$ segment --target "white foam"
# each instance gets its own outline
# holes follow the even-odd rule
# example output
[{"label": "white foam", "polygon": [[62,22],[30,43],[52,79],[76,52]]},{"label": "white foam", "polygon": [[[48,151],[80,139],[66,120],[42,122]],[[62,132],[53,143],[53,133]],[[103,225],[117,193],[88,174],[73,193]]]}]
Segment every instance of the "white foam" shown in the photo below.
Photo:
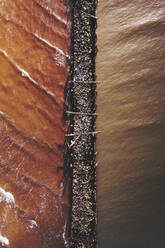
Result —
[{"label": "white foam", "polygon": [[15,202],[14,196],[11,194],[13,193],[7,192],[3,189],[0,187],[0,202],[3,202],[4,201],[8,204],[14,204]]},{"label": "white foam", "polygon": [[54,60],[57,62],[55,63],[61,67],[64,67],[66,62],[65,56],[62,54],[58,52],[56,52],[55,55]]},{"label": "white foam", "polygon": [[5,237],[2,236],[0,232],[0,244],[3,246],[1,247],[5,246],[9,246],[9,240]]},{"label": "white foam", "polygon": [[38,226],[37,222],[34,220],[30,220],[29,227],[31,229],[39,227]]},{"label": "white foam", "polygon": [[[4,50],[0,48],[0,52],[6,56],[9,60],[21,73],[22,77],[25,77],[29,79],[33,84],[38,86],[42,89],[42,90],[46,91],[48,95],[50,95],[54,97],[55,95],[45,87],[43,86],[39,86],[39,85],[37,82],[38,81],[36,81],[31,77],[29,73],[19,66]],[[3,114],[1,111],[0,114]]]},{"label": "white foam", "polygon": [[34,37],[35,36],[46,44],[50,47],[54,49],[58,52],[65,56],[65,57],[69,57],[70,56],[66,54],[62,51],[64,50],[62,50],[58,47],[55,45],[51,43],[47,40],[41,37],[36,33],[34,33]]},{"label": "white foam", "polygon": [[67,22],[66,20],[62,18],[58,15],[50,8],[47,6],[46,7],[46,8],[49,12],[51,14],[61,22],[65,24],[66,26]]}]

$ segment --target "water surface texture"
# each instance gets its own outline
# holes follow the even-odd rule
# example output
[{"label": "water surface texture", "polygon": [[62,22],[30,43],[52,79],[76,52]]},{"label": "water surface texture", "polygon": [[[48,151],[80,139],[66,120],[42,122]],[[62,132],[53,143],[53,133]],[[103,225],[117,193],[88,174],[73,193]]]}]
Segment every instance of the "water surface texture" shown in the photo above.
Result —
[{"label": "water surface texture", "polygon": [[100,0],[98,8],[98,35],[97,80],[103,82],[98,88],[98,96],[97,100],[99,116],[97,120],[97,129],[102,131],[97,140],[98,160],[99,164],[98,173],[98,239],[100,248],[161,248],[165,247],[165,191],[165,82],[165,2],[149,0],[145,1],[139,0],[135,1],[121,0]]},{"label": "water surface texture", "polygon": [[70,40],[70,23],[68,20],[69,7],[65,6],[63,0],[51,0],[47,1],[43,0],[4,0],[0,2],[0,247],[23,248],[56,248],[66,247],[66,227],[68,216],[68,190],[64,191],[63,170],[59,169],[63,166],[63,148],[65,137],[65,132],[67,128],[63,126],[62,119],[62,115],[64,99],[64,88],[68,74],[68,64]]}]

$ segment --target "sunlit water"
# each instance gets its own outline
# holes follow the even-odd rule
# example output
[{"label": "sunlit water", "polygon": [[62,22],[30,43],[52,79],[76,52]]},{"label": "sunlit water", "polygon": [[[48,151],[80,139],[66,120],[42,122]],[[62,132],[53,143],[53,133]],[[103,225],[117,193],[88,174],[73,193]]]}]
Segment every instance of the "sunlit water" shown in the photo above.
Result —
[{"label": "sunlit water", "polygon": [[165,185],[165,155],[164,151],[165,145],[165,66],[165,1],[140,0],[136,1],[120,0],[100,0],[98,8],[98,35],[97,80],[103,82],[98,88],[98,96],[97,100],[99,116],[97,120],[97,129],[102,131],[97,140],[98,162],[99,162],[98,175],[98,239],[100,248],[161,248],[165,247],[165,239],[164,235],[165,225],[165,195],[164,191]]}]

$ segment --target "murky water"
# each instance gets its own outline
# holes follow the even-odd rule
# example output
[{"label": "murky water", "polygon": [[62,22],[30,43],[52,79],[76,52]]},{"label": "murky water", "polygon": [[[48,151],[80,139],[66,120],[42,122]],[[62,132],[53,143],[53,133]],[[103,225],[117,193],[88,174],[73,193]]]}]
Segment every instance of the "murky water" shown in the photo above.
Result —
[{"label": "murky water", "polygon": [[100,0],[98,10],[98,46],[99,52],[97,58],[97,80],[103,82],[98,88],[98,96],[97,100],[99,116],[97,123],[97,129],[102,131],[97,140],[98,160],[99,164],[98,173],[98,235],[100,248],[146,248],[165,247],[165,239],[164,235],[165,225],[165,194],[164,190],[165,186],[165,155],[164,151],[165,147],[165,66],[165,1],[137,0],[138,1],[119,0]]},{"label": "murky water", "polygon": [[62,120],[64,96],[64,88],[68,73],[68,57],[70,42],[70,24],[67,17],[70,8],[64,5],[64,1],[56,0],[45,1],[43,0],[6,0],[0,2],[0,247],[23,248],[55,248],[66,247],[66,225],[68,221],[68,189],[64,192],[63,170],[59,169],[63,166],[63,152],[66,127],[63,126]]}]

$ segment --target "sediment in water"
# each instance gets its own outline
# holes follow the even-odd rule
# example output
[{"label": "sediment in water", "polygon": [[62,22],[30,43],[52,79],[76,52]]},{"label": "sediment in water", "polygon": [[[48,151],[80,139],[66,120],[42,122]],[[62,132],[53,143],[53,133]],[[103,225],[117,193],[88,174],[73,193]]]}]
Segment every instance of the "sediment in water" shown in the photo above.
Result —
[{"label": "sediment in water", "polygon": [[[63,125],[62,119],[64,99],[64,88],[67,80],[69,67],[68,63],[70,40],[70,22],[68,18],[70,7],[65,5],[63,0],[52,0],[48,1],[40,0],[17,0],[13,1],[8,0],[0,2],[0,117],[0,233],[0,247],[4,246],[18,248],[63,248],[67,246],[66,235],[66,225],[68,222],[68,210],[69,206],[68,199],[68,188],[67,186],[63,196],[64,187],[63,180],[63,153],[65,138],[65,134],[67,127]],[[10,194],[13,196],[14,202],[9,201],[5,196]],[[68,184],[68,178],[65,182]]]}]

